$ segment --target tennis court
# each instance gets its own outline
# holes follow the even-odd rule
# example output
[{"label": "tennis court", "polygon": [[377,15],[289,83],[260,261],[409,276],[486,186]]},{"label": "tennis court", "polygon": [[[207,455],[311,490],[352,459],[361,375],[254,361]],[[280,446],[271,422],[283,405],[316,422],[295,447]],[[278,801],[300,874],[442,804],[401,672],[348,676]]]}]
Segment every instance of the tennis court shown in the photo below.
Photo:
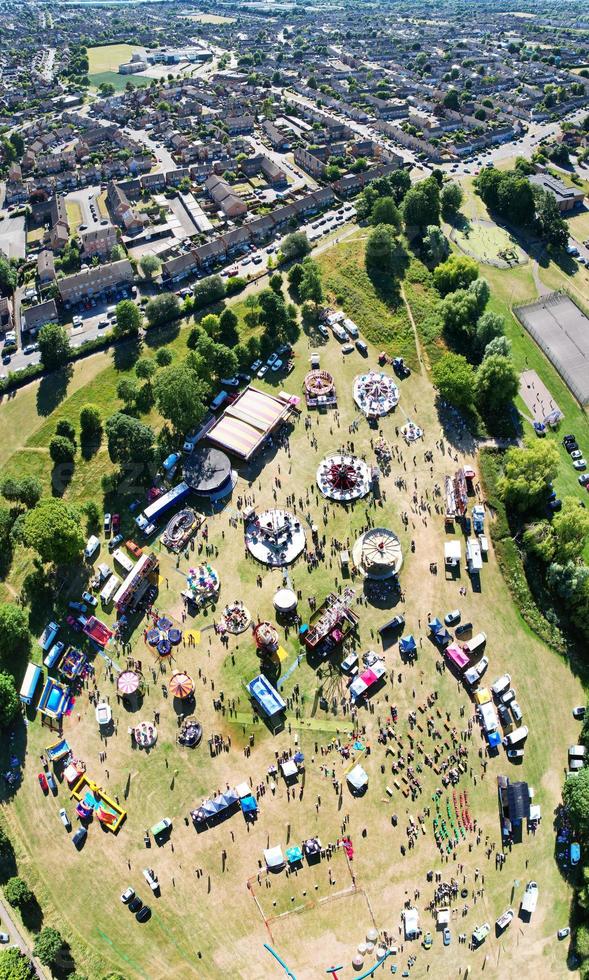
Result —
[{"label": "tennis court", "polygon": [[555,367],[571,391],[582,405],[589,404],[589,319],[583,312],[567,295],[560,293],[553,293],[532,304],[513,309],[517,318],[543,350]]}]

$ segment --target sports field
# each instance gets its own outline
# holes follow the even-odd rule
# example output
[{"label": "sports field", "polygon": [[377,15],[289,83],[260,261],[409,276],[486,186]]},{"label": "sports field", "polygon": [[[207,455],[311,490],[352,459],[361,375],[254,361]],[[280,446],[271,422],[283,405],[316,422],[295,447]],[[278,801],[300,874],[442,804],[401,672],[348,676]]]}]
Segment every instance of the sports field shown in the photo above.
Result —
[{"label": "sports field", "polygon": [[88,48],[89,74],[91,76],[97,73],[112,71],[117,71],[119,65],[129,61],[132,54],[142,49],[129,44],[114,44]]}]

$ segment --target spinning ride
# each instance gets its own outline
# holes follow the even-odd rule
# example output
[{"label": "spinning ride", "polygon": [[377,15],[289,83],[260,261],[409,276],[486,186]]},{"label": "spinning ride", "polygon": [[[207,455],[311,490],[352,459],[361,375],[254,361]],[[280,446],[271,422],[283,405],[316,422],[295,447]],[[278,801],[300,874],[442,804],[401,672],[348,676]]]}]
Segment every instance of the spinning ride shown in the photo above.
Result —
[{"label": "spinning ride", "polygon": [[371,579],[386,579],[398,574],[402,565],[403,558],[401,544],[396,534],[391,530],[384,528],[372,528],[362,534],[353,547],[353,559],[356,566],[363,575]]},{"label": "spinning ride", "polygon": [[250,516],[246,523],[245,530],[245,538],[246,546],[252,555],[261,563],[276,567],[287,565],[293,562],[305,548],[306,541],[304,531],[298,518],[290,512],[279,509],[274,509],[263,512],[258,515],[254,514]]},{"label": "spinning ride", "polygon": [[353,385],[353,394],[354,400],[359,408],[367,417],[372,418],[384,416],[395,408],[399,400],[399,390],[393,378],[383,372],[372,371],[355,377]]},{"label": "spinning ride", "polygon": [[253,632],[255,644],[259,655],[263,657],[270,657],[274,655],[278,649],[279,645],[279,635],[275,626],[267,621],[264,621],[257,624]]},{"label": "spinning ride", "polygon": [[208,562],[189,569],[187,580],[188,588],[192,595],[194,601],[201,605],[216,598],[220,588],[220,582],[218,573]]},{"label": "spinning ride", "polygon": [[318,369],[314,369],[307,373],[304,380],[303,385],[306,400],[309,407],[316,407],[320,405],[328,405],[336,403],[336,397],[335,384],[332,375],[326,371]]},{"label": "spinning ride", "polygon": [[316,481],[323,496],[342,502],[358,499],[366,495],[370,488],[371,475],[369,466],[362,460],[357,457],[346,454],[333,454],[323,459],[317,470]]},{"label": "spinning ride", "polygon": [[224,608],[219,626],[221,630],[237,635],[245,631],[251,623],[251,615],[249,611],[242,602],[236,600],[228,605]]}]

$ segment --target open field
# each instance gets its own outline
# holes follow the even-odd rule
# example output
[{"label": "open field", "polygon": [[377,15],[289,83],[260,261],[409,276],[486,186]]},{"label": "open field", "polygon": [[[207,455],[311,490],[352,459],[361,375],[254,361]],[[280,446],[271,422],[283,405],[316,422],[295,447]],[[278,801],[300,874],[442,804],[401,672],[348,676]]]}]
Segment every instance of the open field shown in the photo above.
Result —
[{"label": "open field", "polygon": [[120,74],[116,71],[106,70],[106,71],[94,73],[89,76],[92,87],[96,90],[103,83],[108,83],[113,85],[116,92],[120,92],[124,91],[128,83],[135,87],[144,87],[150,84],[150,79],[142,75],[126,75]]},{"label": "open field", "polygon": [[80,205],[77,201],[66,198],[66,210],[71,236],[75,236],[79,226],[82,222],[82,213]]},{"label": "open field", "polygon": [[88,48],[89,74],[91,76],[98,73],[107,72],[117,72],[119,64],[129,61],[133,53],[141,49],[137,47],[129,44],[113,44],[102,46]]},{"label": "open field", "polygon": [[572,235],[579,241],[586,241],[589,237],[589,210],[585,210],[567,219],[567,221]]},{"label": "open field", "polygon": [[[395,937],[404,898],[417,887],[423,929],[434,928],[425,907],[433,893],[424,873],[432,867],[447,881],[459,865],[437,853],[428,816],[415,847],[402,857],[406,823],[429,805],[441,778],[423,766],[423,794],[413,802],[392,789],[391,759],[376,738],[394,703],[399,711],[397,735],[408,748],[407,716],[434,688],[439,693],[434,723],[464,728],[474,709],[449,672],[437,673],[438,656],[425,634],[426,615],[461,605],[463,617],[487,632],[492,676],[509,669],[531,733],[521,774],[534,786],[544,817],[539,833],[513,849],[501,874],[484,855],[485,836],[500,847],[494,776],[503,771],[517,778],[502,754],[490,760],[481,779],[477,726],[458,791],[468,791],[469,810],[482,835],[479,847],[473,834],[455,850],[469,891],[467,916],[452,922],[453,944],[446,950],[437,935],[430,953],[411,943],[396,958],[403,964],[409,951],[418,955],[411,975],[424,978],[428,967],[447,977],[470,965],[489,977],[502,976],[504,958],[523,974],[541,970],[564,978],[566,948],[555,941],[555,929],[567,921],[570,892],[553,861],[552,811],[558,802],[567,742],[577,738],[569,707],[583,698],[579,683],[561,660],[532,636],[514,609],[492,554],[481,575],[482,592],[473,592],[466,576],[454,583],[428,571],[432,558],[442,567],[443,528],[438,517],[412,513],[410,495],[393,482],[400,474],[422,494],[456,465],[434,445],[441,435],[428,377],[415,374],[402,384],[398,413],[380,424],[384,439],[396,444],[395,428],[408,413],[426,430],[425,442],[407,451],[382,480],[383,504],[345,509],[324,503],[312,490],[318,459],[349,438],[348,423],[358,415],[351,396],[352,379],[368,363],[355,353],[346,358],[332,339],[321,349],[322,363],[337,379],[340,422],[329,415],[314,418],[310,432],[298,421],[290,438],[290,455],[283,449],[267,452],[261,464],[242,468],[233,500],[208,522],[212,561],[221,577],[221,603],[242,597],[255,617],[274,619],[271,596],[283,580],[280,571],[263,573],[261,587],[255,585],[259,567],[243,555],[241,524],[234,527],[236,495],[253,494],[259,507],[274,505],[275,477],[279,504],[290,491],[301,497],[300,509],[328,535],[327,559],[310,572],[300,559],[287,578],[301,593],[300,610],[305,619],[309,596],[322,597],[341,582],[338,564],[329,547],[330,540],[352,541],[367,519],[394,528],[403,540],[405,562],[400,576],[405,598],[398,606],[419,643],[416,667],[402,666],[395,643],[384,652],[391,679],[373,699],[374,711],[359,710],[361,740],[372,752],[358,756],[371,780],[365,798],[335,792],[323,764],[341,781],[350,763],[333,750],[322,756],[335,737],[350,742],[351,719],[341,711],[347,692],[337,669],[298,661],[296,636],[281,631],[283,696],[299,698],[288,713],[288,728],[274,738],[253,718],[241,685],[260,669],[249,633],[222,646],[210,628],[213,612],[184,624],[179,593],[195,555],[181,556],[179,565],[155,542],[161,563],[158,604],[176,623],[198,630],[196,646],[180,647],[174,666],[187,669],[196,681],[196,712],[206,735],[193,753],[176,745],[176,712],[163,693],[170,667],[160,668],[143,640],[141,623],[132,636],[132,654],[142,660],[148,689],[140,713],[130,716],[118,703],[103,659],[95,659],[97,688],[112,701],[117,733],[101,742],[86,688],[64,721],[64,734],[93,777],[128,808],[128,819],[116,837],[91,826],[86,847],[77,855],[57,818],[58,805],[74,810],[63,785],[55,801],[40,794],[33,761],[52,739],[36,718],[18,736],[16,751],[29,759],[23,786],[2,813],[17,842],[19,869],[34,888],[50,922],[58,925],[71,943],[78,966],[94,979],[115,968],[129,978],[218,977],[225,972],[251,980],[281,975],[262,943],[271,942],[299,978],[314,980],[334,959],[347,965],[373,920]],[[104,367],[82,380],[74,373],[65,401],[27,437],[27,418],[36,403],[26,389],[0,409],[17,423],[20,398],[23,430],[8,464],[49,476],[44,450],[59,417],[77,420],[81,405],[92,400],[110,415],[119,371]],[[247,826],[240,814],[199,835],[183,821],[190,808],[229,783],[263,783],[276,753],[296,747],[305,752],[305,775],[288,798],[283,781],[260,797],[260,819]],[[314,871],[305,867],[295,876],[262,878],[253,893],[267,916],[304,904],[306,908],[271,922],[268,929],[245,882],[256,874],[266,845],[295,843],[313,834],[335,843],[347,814],[357,892],[334,897],[351,885],[340,853]],[[540,906],[530,925],[514,924],[505,936],[472,953],[457,943],[457,933],[494,918],[511,903],[517,907],[524,882],[532,875],[540,882]],[[65,498],[81,501],[85,492],[123,516],[125,534],[133,531],[125,500],[103,495],[99,478],[110,468],[103,450],[87,464],[80,461]],[[141,868],[154,867],[163,886],[150,923],[140,927],[117,899],[128,883],[147,899]],[[131,747],[126,727],[137,717],[150,719],[160,713],[158,744],[149,755]],[[361,601],[358,651],[381,647],[374,628],[394,613],[367,606]],[[266,387],[298,392],[316,339],[300,338],[293,375]],[[165,814],[175,821],[171,843],[145,852],[142,831]],[[353,435],[355,450],[372,460],[371,431],[364,421]],[[205,741],[213,732],[231,738],[231,750],[211,758]],[[355,316],[370,301],[357,279],[352,292]],[[475,865],[485,874],[484,894],[473,900]],[[433,475],[423,457],[424,449],[434,450]],[[249,758],[242,753],[251,733],[256,738]],[[222,694],[225,712],[215,711],[212,698]],[[400,511],[410,511],[409,530],[403,530]],[[172,343],[177,352],[184,348],[184,330]],[[378,346],[371,345],[368,364],[375,365]],[[124,665],[122,650],[111,649],[115,661]],[[329,274],[340,287],[334,260]],[[423,730],[426,752],[435,745]],[[467,596],[459,598],[458,585],[467,585]],[[61,594],[60,605],[79,593]]]}]

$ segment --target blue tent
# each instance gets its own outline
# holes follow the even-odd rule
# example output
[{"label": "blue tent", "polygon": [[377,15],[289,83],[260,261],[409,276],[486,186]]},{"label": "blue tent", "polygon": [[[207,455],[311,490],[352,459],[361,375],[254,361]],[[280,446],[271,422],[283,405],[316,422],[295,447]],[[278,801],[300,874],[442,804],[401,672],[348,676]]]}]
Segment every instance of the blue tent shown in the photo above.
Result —
[{"label": "blue tent", "polygon": [[289,864],[294,864],[302,861],[302,851],[300,847],[296,845],[294,845],[286,849],[286,853],[287,859]]},{"label": "blue tent", "polygon": [[501,744],[501,737],[498,731],[490,731],[486,733],[486,736],[489,747],[495,747]]},{"label": "blue tent", "polygon": [[248,795],[240,800],[242,811],[245,813],[250,813],[257,812],[257,803],[255,799],[252,795]]},{"label": "blue tent", "polygon": [[435,634],[439,632],[444,630],[444,626],[438,617],[433,618],[428,624],[430,631]]},{"label": "blue tent", "polygon": [[410,634],[406,636],[401,638],[399,642],[399,646],[400,652],[404,654],[412,652],[416,650],[416,642],[414,636]]}]

